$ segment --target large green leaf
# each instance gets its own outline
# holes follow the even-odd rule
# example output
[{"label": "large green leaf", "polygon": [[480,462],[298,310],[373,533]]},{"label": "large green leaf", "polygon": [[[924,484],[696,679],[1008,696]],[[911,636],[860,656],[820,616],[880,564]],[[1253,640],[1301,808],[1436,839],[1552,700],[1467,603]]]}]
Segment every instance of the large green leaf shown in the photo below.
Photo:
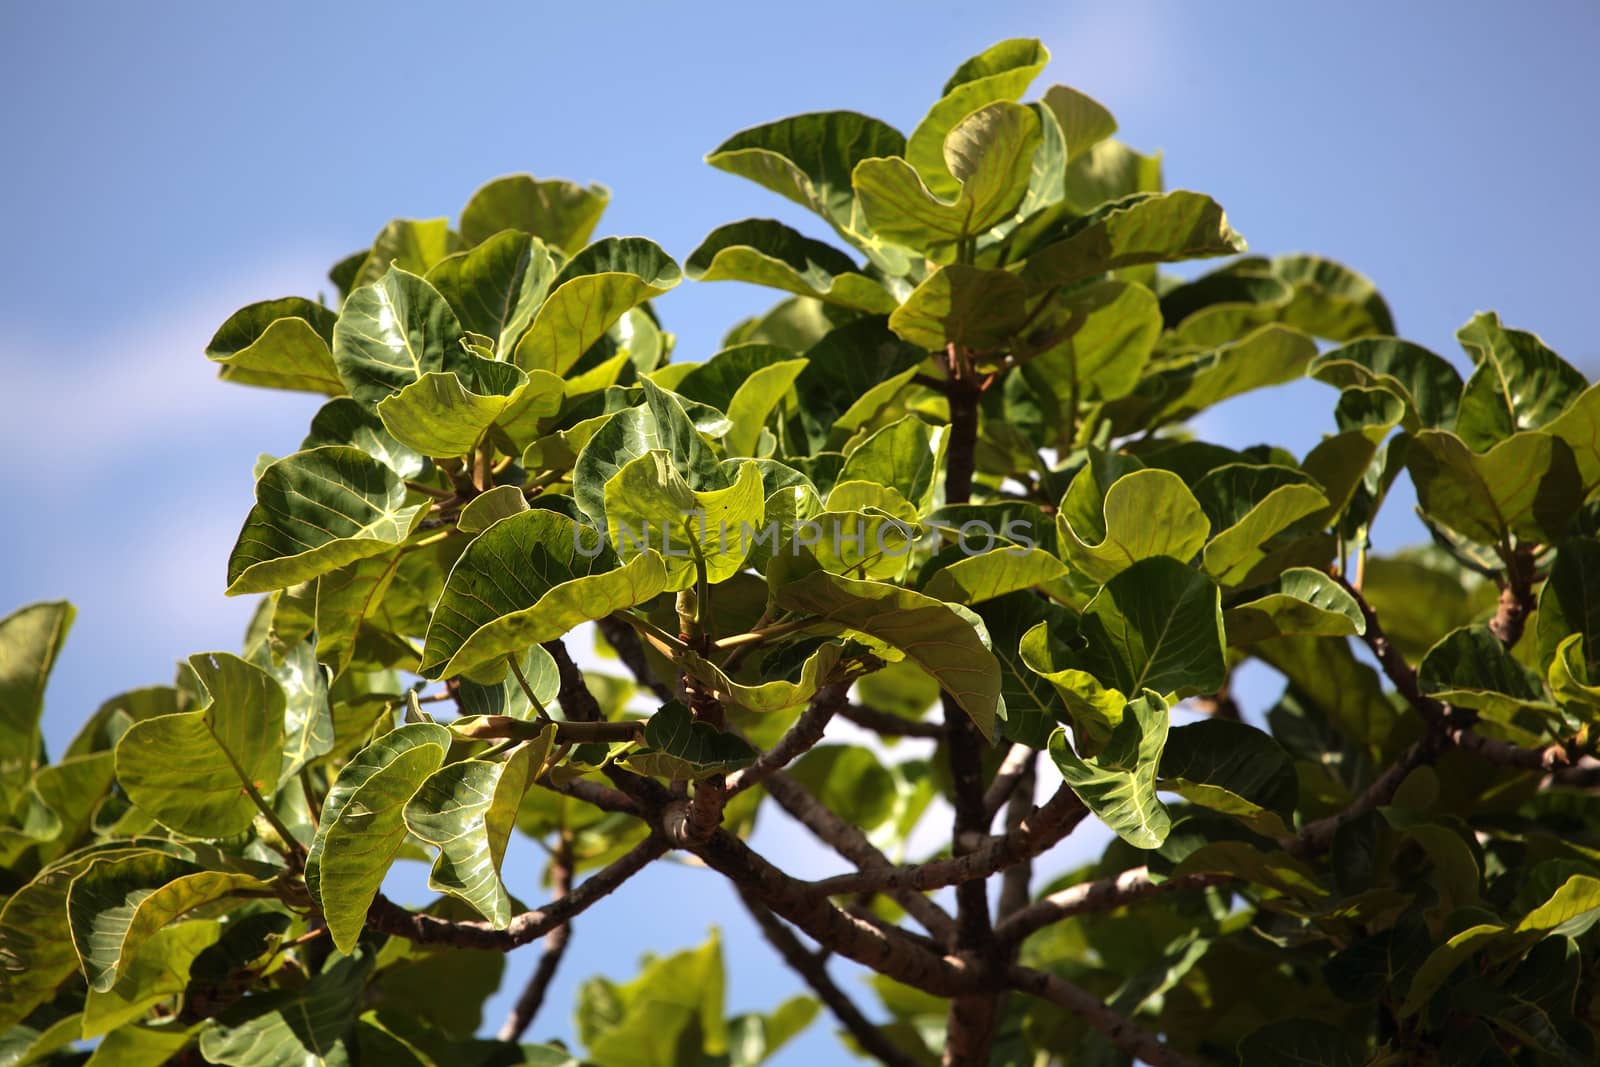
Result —
[{"label": "large green leaf", "polygon": [[192,655],[188,664],[202,687],[204,705],[196,711],[154,717],[131,725],[115,747],[118,784],[138,808],[178,833],[205,838],[223,837],[247,830],[258,812],[247,786],[270,798],[277,784],[283,759],[286,697],[280,685],[265,671],[227,652]]},{"label": "large green leaf", "polygon": [[837,111],[799,115],[738,132],[705,157],[708,164],[746,178],[819,214],[841,231],[851,230],[856,205],[850,176],[861,160],[904,154],[905,136],[880,121],[851,111]]},{"label": "large green leaf", "polygon": [[471,759],[448,764],[433,772],[404,807],[405,824],[415,836],[440,849],[429,879],[429,887],[464,900],[498,928],[504,928],[512,916],[511,899],[500,879],[500,869],[520,801],[532,778],[539,773],[555,731],[551,728],[542,746],[535,743],[519,746],[503,761]]},{"label": "large green leaf", "polygon": [[[881,640],[906,654],[936,679],[986,736],[992,738],[1000,690],[1000,667],[973,623],[946,604],[910,590],[875,581],[859,581],[818,570],[776,586],[775,599],[780,608],[814,615]],[[782,560],[790,550],[785,546],[774,561]]]},{"label": "large green leaf", "polygon": [[1146,689],[1159,693],[1213,692],[1221,685],[1226,672],[1219,590],[1210,577],[1165,555],[1138,561],[1109,581],[1085,609],[1081,623],[1086,645],[1082,658],[1087,668],[1109,686],[1132,698]]},{"label": "large green leaf", "polygon": [[1298,379],[1317,352],[1315,342],[1301,331],[1270,323],[1235,343],[1167,362],[1143,379],[1135,392],[1107,406],[1115,435],[1139,432],[1188,418],[1233,396]]},{"label": "large green leaf", "polygon": [[837,482],[863,481],[890,487],[920,512],[931,506],[948,444],[948,427],[933,425],[914,415],[909,415],[876,431],[851,450],[838,474]]},{"label": "large green leaf", "polygon": [[1600,544],[1590,539],[1574,539],[1562,543],[1539,596],[1536,629],[1540,660],[1548,665],[1554,657],[1556,648],[1571,636],[1579,638],[1578,661],[1582,663],[1585,677],[1600,683]]},{"label": "large green leaf", "polygon": [[1247,724],[1218,719],[1210,719],[1171,730],[1160,758],[1159,774],[1163,788],[1173,790],[1192,802],[1239,818],[1261,833],[1284,834],[1297,801],[1298,785],[1295,769],[1288,753],[1268,734]]},{"label": "large green leaf", "polygon": [[421,276],[452,250],[454,237],[449,228],[447,219],[401,219],[389,221],[374,239],[369,249],[349,277],[347,289],[375,283],[393,267]]},{"label": "large green leaf", "polygon": [[397,728],[363,749],[341,771],[325,799],[305,871],[306,886],[322,910],[335,944],[341,952],[351,952],[365,924],[367,911],[407,833],[404,809],[426,779],[441,766],[450,744],[450,733],[434,723],[414,723]]},{"label": "large green leaf", "polygon": [[700,946],[648,960],[634,980],[622,985],[600,978],[590,979],[579,991],[576,1023],[579,1037],[589,1049],[589,1059],[609,1067],[647,1067],[714,1062],[729,1052],[727,1030],[723,1015],[725,977],[719,936],[713,929],[711,938]]},{"label": "large green leaf", "polygon": [[683,276],[679,266],[659,246],[644,238],[607,238],[590,245],[566,263],[549,285],[549,292],[515,350],[514,361],[525,370],[546,370],[562,376],[628,311],[676,286]]},{"label": "large green leaf", "polygon": [[976,352],[990,352],[1007,347],[1007,342],[1026,321],[1025,288],[1016,276],[1006,271],[951,264],[933,273],[914,290],[890,317],[889,326],[901,337],[928,350],[941,351],[949,345]]},{"label": "large green leaf", "polygon": [[6,783],[0,786],[0,799],[12,791],[12,783],[27,781],[30,766],[39,758],[39,725],[47,680],[75,615],[75,609],[65,601],[31,604],[0,620],[0,772]]},{"label": "large green leaf", "polygon": [[557,179],[537,180],[525,173],[494,179],[476,190],[462,211],[460,225],[463,240],[471,246],[486,242],[502,230],[510,229],[527,233],[571,256],[587,243],[610,199],[609,189],[595,183],[585,187],[573,182]]},{"label": "large green leaf", "polygon": [[[1027,665],[1023,652],[1024,636],[1051,617],[1061,619],[1067,615],[1065,609],[1029,592],[1018,592],[980,604],[976,609],[985,622],[990,633],[993,653],[1002,667],[1002,696],[1007,712],[1004,733],[1010,739],[1043,750],[1057,724],[1067,720],[1068,707],[1051,682]],[[867,692],[867,683],[878,676],[870,676],[861,685],[864,698],[876,705]]]},{"label": "large green leaf", "polygon": [[1506,717],[1530,705],[1553,712],[1537,676],[1517,661],[1486,626],[1476,625],[1455,630],[1441,639],[1423,658],[1418,668],[1418,687],[1423,693],[1459,706],[1470,707]]},{"label": "large green leaf", "polygon": [[426,504],[407,505],[405,484],[394,470],[354,447],[329,445],[290,455],[269,465],[256,484],[256,500],[228,560],[228,595],[283,589],[365,558],[387,553],[405,539],[428,513]]},{"label": "large green leaf", "polygon": [[726,489],[694,491],[676,470],[667,451],[654,450],[626,465],[605,486],[609,542],[626,563],[642,555],[657,553],[665,560],[668,591],[690,588],[701,571],[712,585],[727,580],[743,568],[754,538],[761,535],[765,500],[760,470],[754,462],[741,464],[736,482]]},{"label": "large green leaf", "polygon": [[1052,397],[1058,420],[1068,424],[1077,417],[1075,404],[1116,399],[1132,391],[1151,356],[1161,331],[1161,312],[1153,292],[1141,285],[1107,280],[1078,288],[1048,305],[1030,336],[1042,337],[1036,352],[1030,342],[1022,374],[1038,395]]},{"label": "large green leaf", "polygon": [[1027,190],[1032,158],[1041,141],[1039,117],[1033,110],[1001,101],[968,114],[952,128],[942,144],[944,161],[956,184],[947,198],[931,191],[915,167],[902,158],[866,159],[856,165],[852,178],[863,216],[874,234],[890,241],[927,252],[932,257],[948,263],[958,242],[973,239],[1012,215]]},{"label": "large green leaf", "polygon": [[332,750],[335,734],[329,699],[329,677],[318,662],[316,646],[309,638],[285,651],[281,661],[275,661],[271,650],[265,647],[252,654],[252,661],[275,678],[285,695],[285,739],[279,781],[287,780],[311,761]]},{"label": "large green leaf", "polygon": [[220,365],[219,375],[223,380],[242,384],[321,393],[330,396],[341,396],[346,390],[334,363],[330,347],[337,315],[325,307],[302,298],[291,297],[251,304],[234,313],[218,329],[206,349],[207,357]]},{"label": "large green leaf", "polygon": [[1113,270],[1141,265],[1237,253],[1244,250],[1244,240],[1228,225],[1225,213],[1209,196],[1181,190],[1166,194],[1138,196],[1116,203],[1068,232],[1062,239],[1028,255],[1020,274],[1032,292],[1046,291]]},{"label": "large green leaf", "polygon": [[789,773],[832,811],[854,826],[871,832],[893,816],[896,798],[895,779],[872,752],[862,746],[833,744],[815,746],[789,768]]},{"label": "large green leaf", "polygon": [[749,743],[735,734],[722,731],[708,723],[695,720],[688,707],[677,700],[664,705],[651,716],[646,725],[644,746],[628,754],[627,765],[644,773],[677,780],[695,779],[747,766],[755,760],[757,752]]},{"label": "large green leaf", "polygon": [[75,880],[69,893],[68,910],[73,938],[92,991],[109,992],[153,938],[189,912],[238,894],[269,895],[270,884],[252,875],[238,872],[195,871],[173,858],[157,856],[98,861]]},{"label": "large green leaf", "polygon": [[1561,413],[1588,385],[1583,375],[1560,358],[1532,333],[1503,327],[1496,313],[1486,312],[1476,316],[1458,331],[1457,337],[1477,366],[1464,387],[1454,431],[1475,451],[1483,452],[1520,431],[1540,429]]},{"label": "large green leaf", "polygon": [[1287,467],[1268,465],[1226,464],[1207,473],[1195,487],[1196,498],[1200,500],[1216,533],[1203,549],[1203,568],[1225,586],[1239,585],[1253,576],[1273,552],[1273,538],[1303,520],[1327,509],[1328,499],[1308,475]]},{"label": "large green leaf", "polygon": [[927,356],[926,351],[896,337],[881,318],[862,318],[832,330],[804,353],[808,364],[794,382],[803,436],[814,452],[839,445],[830,441],[837,429],[862,413],[870,419],[903,388]]},{"label": "large green leaf", "polygon": [[1123,715],[1098,755],[1083,759],[1072,751],[1061,729],[1051,735],[1048,752],[1064,779],[1087,807],[1127,843],[1139,849],[1156,849],[1166,840],[1171,824],[1170,816],[1156,793],[1156,776],[1168,734],[1169,720],[1166,704],[1151,692],[1127,702]]},{"label": "large green leaf", "polygon": [[429,372],[453,369],[465,356],[462,326],[446,300],[424,279],[399,268],[391,268],[380,280],[355,290],[347,300],[332,333],[332,356],[340,377],[353,398],[370,406]]},{"label": "large green leaf", "polygon": [[685,261],[684,271],[692,281],[741,281],[786,291],[843,307],[875,314],[893,312],[897,301],[881,283],[860,272],[851,257],[827,244],[809,238],[773,219],[748,219],[720,227],[707,236]]},{"label": "large green leaf", "polygon": [[992,103],[1016,101],[1048,62],[1050,53],[1039,41],[1032,39],[1011,39],[999,43],[966,61],[945,86],[944,93],[908,137],[904,155],[932,193],[947,199],[960,194],[961,182],[952,174],[945,155],[946,138],[968,115]]},{"label": "large green leaf", "polygon": [[427,281],[446,299],[463,328],[492,339],[495,357],[509,359],[518,341],[531,322],[557,272],[557,261],[543,243],[523,232],[509,230],[495,234],[471,250],[445,257],[428,272]]},{"label": "large green leaf", "polygon": [[1447,429],[1454,425],[1460,400],[1462,381],[1456,369],[1441,357],[1418,345],[1395,338],[1377,337],[1359,340],[1314,357],[1307,368],[1308,375],[1343,389],[1358,386],[1376,386],[1394,392],[1406,404],[1407,414],[1404,424],[1408,431],[1429,428]]},{"label": "large green leaf", "polygon": [[306,451],[326,445],[349,445],[357,448],[391,468],[402,477],[410,478],[422,473],[425,457],[395,440],[383,425],[375,410],[349,397],[340,397],[325,403],[313,417],[307,434],[302,440],[298,451]]},{"label": "large green leaf", "polygon": [[325,970],[298,989],[286,989],[244,998],[210,1022],[200,1036],[200,1050],[207,1062],[235,1067],[346,1067],[359,1062],[351,1032],[364,995],[371,964],[366,956],[345,956],[332,960]]},{"label": "large green leaf", "polygon": [[522,371],[511,364],[483,361],[483,373],[469,384],[456,373],[431,372],[378,403],[378,413],[388,431],[403,444],[423,454],[436,457],[469,456],[493,429],[499,428],[513,455],[536,436],[540,421],[558,413],[563,399],[563,380],[546,370]]},{"label": "large green leaf", "polygon": [[1294,286],[1294,295],[1282,318],[1285,323],[1316,336],[1339,342],[1374,334],[1388,335],[1394,333],[1394,322],[1387,304],[1369,279],[1345,265],[1321,257],[1304,254],[1290,254],[1275,257],[1270,264],[1274,275]]},{"label": "large green leaf", "polygon": [[845,680],[859,672],[861,661],[847,656],[842,645],[832,642],[822,645],[804,660],[797,677],[768,680],[753,684],[743,684],[733,681],[715,664],[692,651],[681,654],[676,662],[684,671],[709,686],[720,699],[729,700],[748,710],[760,713],[776,712],[804,704],[811,699],[822,685]]},{"label": "large green leaf", "polygon": [[90,989],[84,1003],[83,1036],[91,1039],[141,1019],[158,1003],[186,991],[196,957],[216,945],[223,932],[222,924],[214,920],[190,920],[175,924],[154,932],[145,942],[137,957],[129,959],[125,972],[112,988],[102,991]]},{"label": "large green leaf", "polygon": [[1406,458],[1422,509],[1428,517],[1477,542],[1494,545],[1510,534],[1545,541],[1556,539],[1581,501],[1581,486],[1571,450],[1562,440],[1541,432],[1521,432],[1500,442],[1486,453],[1475,453],[1459,436],[1444,431],[1424,430],[1414,436]]},{"label": "large green leaf", "polygon": [[1067,564],[1101,585],[1141,560],[1168,556],[1184,563],[1194,557],[1205,543],[1211,528],[1203,509],[1180,477],[1169,471],[1151,468],[1124,473],[1101,492],[1098,479],[1104,475],[1090,463],[1076,476],[1057,514],[1058,545]]},{"label": "large green leaf", "polygon": [[1049,553],[1036,547],[1003,546],[960,558],[936,572],[922,589],[927,595],[937,599],[971,605],[1053,582],[1065,576],[1067,571],[1063,564]]},{"label": "large green leaf", "polygon": [[489,670],[498,679],[507,655],[518,654],[531,645],[561,636],[581,622],[599,618],[650,599],[666,589],[667,575],[662,558],[653,552],[642,553],[621,568],[597,531],[581,527],[570,518],[547,510],[533,510],[498,522],[472,542],[452,569],[426,635],[421,674],[436,678]]},{"label": "large green leaf", "polygon": [[1229,645],[1242,647],[1261,640],[1292,634],[1309,634],[1334,637],[1359,635],[1365,632],[1365,622],[1359,606],[1349,592],[1322,571],[1307,567],[1295,567],[1287,570],[1270,585],[1249,594],[1250,599],[1229,607],[1223,616]]},{"label": "large green leaf", "polygon": [[1082,92],[1063,85],[1053,85],[1043,95],[1042,102],[1049,108],[1056,119],[1065,140],[1069,163],[1113,135],[1117,129],[1116,120],[1104,106]]}]

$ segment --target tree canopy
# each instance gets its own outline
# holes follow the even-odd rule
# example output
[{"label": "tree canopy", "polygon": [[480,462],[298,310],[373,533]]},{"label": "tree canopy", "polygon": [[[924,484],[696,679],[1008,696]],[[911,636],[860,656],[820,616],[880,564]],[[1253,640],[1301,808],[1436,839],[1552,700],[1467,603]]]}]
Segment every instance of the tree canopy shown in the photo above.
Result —
[{"label": "tree canopy", "polygon": [[[769,218],[721,225],[680,263],[647,237],[595,237],[611,194],[602,186],[516,175],[489,181],[450,219],[397,219],[330,271],[334,298],[269,298],[227,318],[205,352],[226,382],[326,396],[296,453],[263,457],[220,591],[260,598],[240,648],[193,654],[170,681],[110,697],[60,753],[46,753],[40,725],[46,683],[74,616],[66,602],[24,606],[0,625],[0,1063],[62,1065],[755,1067],[809,1025],[833,1025],[849,1052],[892,1065],[1592,1063],[1600,848],[1594,725],[1600,715],[1600,392],[1534,334],[1479,312],[1460,329],[1457,363],[1403,338],[1370,280],[1314,254],[1252,255],[1210,196],[1163,187],[1160,160],[1122,144],[1105,106],[1060,84],[1022,103],[1049,56],[1037,40],[1007,40],[965,61],[909,135],[853,110],[803,114],[735,133],[706,158],[819,216],[811,234]],[[730,1018],[719,942],[643,961],[585,958],[575,1048],[524,1040],[575,929],[647,864],[683,861],[727,882],[809,994]],[[1234,396],[1308,377],[1327,385],[1328,433],[1304,456],[1267,442],[1240,451],[1197,438],[1189,420]],[[760,284],[783,294],[771,310],[730,327],[720,352],[675,355],[670,292],[685,281]],[[748,840],[777,807],[848,862],[849,874],[808,881]],[[541,942],[539,966],[493,1039],[481,1015],[511,950]],[[1409,480],[1429,544],[1373,546],[1373,522],[1399,483]],[[394,863],[427,863],[434,904],[403,908],[381,889]],[[1115,835],[1098,860],[1064,871],[1061,842],[1091,820]],[[1282,679],[1275,703],[1242,707],[1232,680],[1251,661]],[[506,854],[543,847],[544,884],[506,884]],[[870,1000],[829,965],[836,956],[870,971]],[[594,641],[615,670],[581,669],[573,642]]]}]

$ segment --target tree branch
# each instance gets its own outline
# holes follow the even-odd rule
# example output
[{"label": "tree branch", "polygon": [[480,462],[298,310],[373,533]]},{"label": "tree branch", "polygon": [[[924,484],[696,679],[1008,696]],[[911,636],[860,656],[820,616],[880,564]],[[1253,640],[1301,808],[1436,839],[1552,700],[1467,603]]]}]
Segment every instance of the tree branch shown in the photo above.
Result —
[{"label": "tree branch", "polygon": [[[1036,786],[1037,753],[1029,749],[1030,755],[1026,759],[1016,787],[1006,807],[1006,840],[1021,835],[1027,827],[1029,815],[1034,809],[1033,798]],[[1020,910],[1030,902],[1032,873],[1032,857],[1038,852],[1028,852],[1017,862],[1004,870],[996,914],[1001,919]]]},{"label": "tree branch", "polygon": [[907,737],[941,739],[946,736],[946,730],[942,723],[910,720],[878,709],[856,703],[846,703],[839,708],[838,714],[843,718],[861,727],[885,737]]},{"label": "tree branch", "polygon": [[977,882],[982,888],[982,880],[1047,850],[1067,835],[1088,814],[1080,800],[1064,785],[1043,805],[1033,809],[1020,821],[1015,832],[988,839],[976,849],[957,855],[916,864],[865,868],[856,872],[804,883],[811,895],[830,896],[867,892],[921,892],[949,886],[959,886]]},{"label": "tree branch", "polygon": [[1034,751],[1025,745],[1013,744],[1002,760],[995,777],[984,794],[984,807],[990,822],[1006,804],[1021,781],[1024,771],[1032,764]]},{"label": "tree branch", "polygon": [[[497,1035],[497,1041],[517,1043],[536,1017],[570,941],[573,924],[568,921],[555,926],[545,937],[544,950],[531,977]],[[552,864],[553,901],[563,899],[570,892],[573,873],[573,857],[570,835],[563,833],[556,848]]]},{"label": "tree branch", "polygon": [[[845,821],[784,772],[778,771],[769,775],[764,784],[768,793],[785,811],[846,859],[860,868],[874,870],[892,868],[886,856],[870,842],[861,830]],[[951,916],[931,900],[917,892],[908,890],[889,890],[889,895],[934,937],[948,945],[954,938],[955,924]]]},{"label": "tree branch", "polygon": [[1071,982],[1052,974],[1013,964],[1006,972],[1010,984],[1017,989],[1053,1003],[1083,1018],[1107,1037],[1116,1047],[1152,1067],[1198,1067],[1197,1061],[1173,1049],[1153,1034],[1119,1014],[1099,999]]},{"label": "tree branch", "polygon": [[567,894],[551,901],[542,907],[515,916],[505,929],[497,929],[489,922],[472,920],[453,921],[410,911],[394,903],[380,893],[369,909],[366,925],[373,930],[425,944],[448,944],[457,947],[505,952],[529,943],[569,920],[612,892],[640,870],[667,851],[667,843],[658,836],[652,835],[606,867],[592,875]]},{"label": "tree branch", "polygon": [[[559,687],[557,700],[567,718],[575,722],[604,722],[604,714],[573,659],[560,638],[542,644],[555,661],[558,671]],[[616,787],[644,810],[653,812],[667,801],[667,792],[659,783],[609,762],[602,771]]]},{"label": "tree branch", "polygon": [[748,890],[738,886],[739,895],[766,939],[786,962],[806,983],[862,1049],[889,1067],[917,1067],[918,1061],[891,1043],[878,1027],[871,1022],[830,977],[822,957],[807,950],[795,934]]},{"label": "tree branch", "polygon": [[846,703],[846,686],[832,685],[820,689],[791,728],[768,750],[760,755],[751,765],[728,775],[727,790],[730,797],[759,783],[797,758],[820,741],[830,720]]},{"label": "tree branch", "polygon": [[1053,893],[1002,919],[996,926],[996,938],[1006,945],[1018,945],[1033,933],[1053,923],[1080,913],[1111,910],[1157,894],[1205,887],[1232,881],[1232,876],[1210,873],[1187,875],[1156,882],[1150,879],[1147,866],[1137,866],[1111,877],[1081,883]]}]

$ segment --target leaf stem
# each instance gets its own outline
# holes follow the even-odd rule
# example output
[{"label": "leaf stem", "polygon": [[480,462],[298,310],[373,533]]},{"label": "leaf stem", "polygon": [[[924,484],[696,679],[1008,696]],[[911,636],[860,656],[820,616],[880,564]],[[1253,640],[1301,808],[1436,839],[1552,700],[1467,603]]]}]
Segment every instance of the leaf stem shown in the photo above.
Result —
[{"label": "leaf stem", "polygon": [[550,716],[546,708],[535,693],[524,673],[514,654],[508,654],[507,659],[511,669],[519,685],[537,714],[538,718],[542,721],[549,720]]}]

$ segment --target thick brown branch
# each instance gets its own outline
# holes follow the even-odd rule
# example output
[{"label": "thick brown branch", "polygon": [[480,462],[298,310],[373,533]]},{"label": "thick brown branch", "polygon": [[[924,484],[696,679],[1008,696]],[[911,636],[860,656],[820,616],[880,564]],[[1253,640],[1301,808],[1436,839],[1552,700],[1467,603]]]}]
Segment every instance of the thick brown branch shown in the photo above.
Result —
[{"label": "thick brown branch", "polygon": [[[764,783],[769,795],[789,814],[846,859],[861,869],[887,869],[891,867],[887,857],[871,843],[860,829],[842,819],[786,773],[779,771],[771,774]],[[934,902],[914,891],[889,891],[889,895],[932,935],[947,944],[953,940],[955,929],[954,919]]]},{"label": "thick brown branch", "polygon": [[547,776],[535,780],[535,784],[556,793],[579,800],[608,812],[636,815],[640,814],[640,808],[624,793],[601,783],[582,778],[558,782]]},{"label": "thick brown branch", "polygon": [[366,924],[374,930],[420,943],[448,944],[456,947],[498,951],[507,951],[529,943],[569,920],[615,890],[628,879],[667,850],[666,841],[653,835],[578,885],[572,892],[551,901],[541,908],[525,912],[513,918],[505,929],[497,929],[487,921],[447,920],[406,910],[379,893],[369,910]]},{"label": "thick brown branch", "polygon": [[730,797],[762,781],[774,772],[786,766],[820,741],[828,723],[845,703],[846,687],[832,684],[821,689],[787,732],[768,750],[760,755],[751,765],[728,776],[727,786]]},{"label": "thick brown branch", "polygon": [[1086,809],[1071,790],[1063,786],[1043,805],[1032,810],[1012,833],[988,839],[974,851],[917,864],[869,868],[804,884],[811,894],[828,896],[869,892],[927,891],[948,886],[978,883],[1000,870],[1004,870],[1045,851],[1065,837],[1086,816]]},{"label": "thick brown branch", "polygon": [[[537,1014],[571,939],[572,923],[564,922],[554,927],[545,937],[544,950],[531,977],[496,1036],[499,1041],[515,1043],[520,1040]],[[563,835],[555,850],[551,869],[553,900],[560,900],[570,893],[573,873],[573,857],[570,837]]]},{"label": "thick brown branch", "polygon": [[824,958],[807,950],[796,934],[747,890],[740,888],[741,898],[767,940],[785,961],[806,983],[862,1049],[889,1067],[916,1067],[918,1061],[889,1041],[878,1027],[872,1023],[838,986],[827,972]]},{"label": "thick brown branch", "polygon": [[1083,1018],[1107,1037],[1116,1047],[1152,1067],[1198,1067],[1197,1061],[1173,1049],[1153,1034],[1116,1012],[1097,997],[1064,979],[1048,973],[1013,964],[1007,971],[1007,978],[1014,988],[1051,1002]]},{"label": "thick brown branch", "polygon": [[1513,648],[1521,639],[1527,619],[1535,607],[1531,578],[1534,566],[1532,551],[1524,546],[1511,551],[1505,559],[1506,571],[1498,600],[1496,613],[1487,625],[1491,632],[1507,649]]},{"label": "thick brown branch", "polygon": [[[1034,808],[1033,801],[1036,785],[1037,753],[1030,753],[1024,764],[1020,779],[1006,807],[1006,840],[1020,835],[1028,825],[1027,820]],[[1032,852],[1004,870],[996,912],[997,918],[1001,919],[1020,910],[1028,904],[1031,896],[1032,866]]]},{"label": "thick brown branch", "polygon": [[783,873],[727,831],[719,830],[707,841],[694,847],[694,854],[780,916],[797,926],[821,945],[889,977],[938,996],[952,996],[975,989],[979,978],[965,961],[937,954],[915,939],[865,922],[806,892],[805,884]]}]

